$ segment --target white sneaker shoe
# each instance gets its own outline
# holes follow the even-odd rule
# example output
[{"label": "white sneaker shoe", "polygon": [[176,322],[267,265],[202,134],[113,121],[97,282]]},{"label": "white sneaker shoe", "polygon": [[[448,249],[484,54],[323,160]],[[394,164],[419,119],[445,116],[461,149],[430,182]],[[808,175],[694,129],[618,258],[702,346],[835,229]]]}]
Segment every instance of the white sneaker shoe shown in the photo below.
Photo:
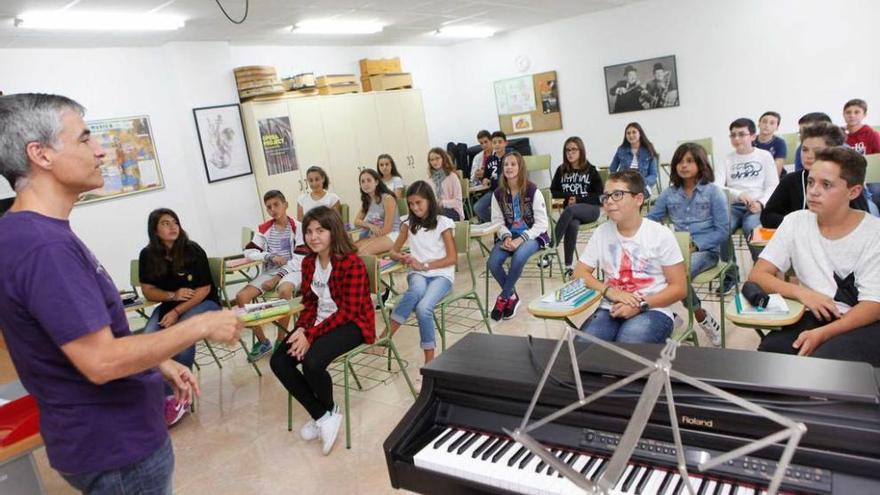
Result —
[{"label": "white sneaker shoe", "polygon": [[674,319],[674,324],[673,329],[677,329],[684,325],[684,321],[677,313],[673,313]]},{"label": "white sneaker shoe", "polygon": [[316,439],[319,435],[319,430],[316,421],[311,419],[303,425],[300,430],[300,435],[302,439],[306,441],[310,441]]},{"label": "white sneaker shoe", "polygon": [[322,450],[324,455],[328,455],[332,449],[338,436],[338,433],[341,425],[342,415],[339,411],[336,405],[333,411],[329,413],[317,421],[317,426],[322,443]]},{"label": "white sneaker shoe", "polygon": [[707,336],[709,338],[713,345],[717,347],[721,345],[721,331],[720,324],[707,312],[703,321],[697,323],[701,329]]}]

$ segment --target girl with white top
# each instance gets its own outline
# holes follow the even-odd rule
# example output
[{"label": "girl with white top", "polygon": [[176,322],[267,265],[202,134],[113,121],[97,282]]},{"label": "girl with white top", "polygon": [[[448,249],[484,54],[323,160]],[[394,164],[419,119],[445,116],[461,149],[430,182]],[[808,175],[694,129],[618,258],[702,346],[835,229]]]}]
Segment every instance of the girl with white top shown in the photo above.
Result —
[{"label": "girl with white top", "polygon": [[441,214],[455,221],[464,219],[463,204],[463,195],[460,178],[450,157],[442,148],[436,147],[430,150],[428,154],[428,174],[437,196],[441,210]]},{"label": "girl with white top", "polygon": [[387,252],[393,245],[397,238],[400,222],[397,201],[394,195],[380,179],[379,173],[370,169],[363,169],[359,176],[362,204],[354,222],[355,226],[364,229],[364,233],[356,243],[360,254],[371,255]]},{"label": "girl with white top", "polygon": [[327,191],[330,183],[326,173],[321,167],[313,166],[307,170],[307,180],[310,191],[301,195],[297,202],[297,220],[302,221],[304,215],[317,206],[326,206],[338,210],[340,205],[340,197],[334,193]]},{"label": "girl with white top", "polygon": [[380,154],[377,159],[376,169],[380,176],[382,181],[394,195],[397,199],[403,197],[405,185],[393,159],[390,154]]},{"label": "girl with white top", "polygon": [[[434,358],[435,341],[434,308],[451,290],[454,280],[454,267],[457,257],[453,235],[455,226],[452,220],[440,214],[440,207],[430,185],[424,181],[416,181],[407,189],[408,219],[401,226],[400,233],[391,251],[392,258],[409,267],[408,288],[391,315],[390,331],[393,335],[415,310],[418,321],[422,348],[426,364]],[[408,239],[410,246],[410,254],[401,251]]]}]

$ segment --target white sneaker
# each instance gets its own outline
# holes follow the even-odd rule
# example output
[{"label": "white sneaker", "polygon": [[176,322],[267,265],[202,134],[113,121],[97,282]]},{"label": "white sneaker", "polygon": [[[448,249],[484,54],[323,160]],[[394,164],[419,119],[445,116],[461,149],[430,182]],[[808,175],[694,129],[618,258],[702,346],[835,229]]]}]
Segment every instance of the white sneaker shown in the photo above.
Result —
[{"label": "white sneaker", "polygon": [[306,441],[310,441],[316,439],[319,435],[319,430],[316,421],[311,419],[303,425],[300,430],[300,435],[302,439]]},{"label": "white sneaker", "polygon": [[674,329],[677,329],[684,325],[684,321],[677,313],[673,313],[674,319]]},{"label": "white sneaker", "polygon": [[329,413],[317,421],[317,426],[322,443],[322,450],[324,455],[328,455],[332,449],[338,436],[343,414],[339,413],[338,406],[335,406],[333,411]]},{"label": "white sneaker", "polygon": [[707,312],[703,321],[698,323],[699,326],[711,341],[713,345],[717,347],[721,345],[721,329],[719,323]]}]

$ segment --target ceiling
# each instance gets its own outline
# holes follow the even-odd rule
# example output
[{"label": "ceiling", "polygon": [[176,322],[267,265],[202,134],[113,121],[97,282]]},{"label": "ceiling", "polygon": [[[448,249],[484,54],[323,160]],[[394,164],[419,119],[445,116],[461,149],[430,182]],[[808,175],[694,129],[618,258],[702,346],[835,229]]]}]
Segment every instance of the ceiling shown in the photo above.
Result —
[{"label": "ceiling", "polygon": [[[430,36],[426,34],[446,25],[480,25],[494,28],[500,33],[633,3],[640,0],[544,0],[540,3],[533,0],[250,0],[248,17],[242,25],[235,25],[227,20],[214,0],[1,0],[0,5],[0,48],[52,47],[156,46],[175,41],[226,41],[236,44],[312,45],[448,45],[461,41]],[[149,12],[178,15],[186,18],[186,27],[175,31],[143,33],[46,31],[21,29],[14,26],[14,16],[27,11],[64,9],[83,12],[103,11],[140,13]],[[299,21],[330,17],[361,20],[378,20],[387,24],[383,32],[369,35],[303,35],[290,33],[289,27]],[[244,11],[245,0],[219,0],[233,19],[240,19]]]}]

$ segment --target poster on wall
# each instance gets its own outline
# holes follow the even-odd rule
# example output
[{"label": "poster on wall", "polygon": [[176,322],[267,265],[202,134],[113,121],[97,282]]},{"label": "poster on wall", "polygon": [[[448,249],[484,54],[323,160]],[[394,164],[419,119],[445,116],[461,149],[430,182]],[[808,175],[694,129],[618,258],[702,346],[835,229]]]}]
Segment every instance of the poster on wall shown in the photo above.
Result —
[{"label": "poster on wall", "polygon": [[532,131],[534,128],[532,122],[531,113],[524,113],[526,114],[514,115],[511,117],[512,121],[512,126],[515,132],[525,132]]},{"label": "poster on wall", "polygon": [[531,112],[536,109],[533,76],[529,75],[520,77],[498,81],[494,83],[497,110],[499,115],[516,114]]},{"label": "poster on wall", "polygon": [[100,188],[80,194],[77,204],[81,204],[164,188],[163,179],[148,116],[133,117],[99,120],[87,122],[93,138],[104,148],[105,155],[100,164],[104,185]]},{"label": "poster on wall", "polygon": [[252,173],[239,105],[234,104],[197,108],[193,110],[204,165],[207,177],[209,183],[247,175]]},{"label": "poster on wall", "polygon": [[606,85],[606,93],[609,111],[612,114],[642,110],[675,107],[679,106],[679,97],[675,56],[666,56],[609,66],[604,68]]},{"label": "poster on wall", "polygon": [[541,81],[539,88],[540,95],[542,106],[542,113],[547,114],[559,112],[559,104],[557,82],[555,78]]},{"label": "poster on wall", "polygon": [[289,117],[284,116],[258,120],[258,125],[266,163],[268,175],[275,175],[294,171],[298,169]]}]

